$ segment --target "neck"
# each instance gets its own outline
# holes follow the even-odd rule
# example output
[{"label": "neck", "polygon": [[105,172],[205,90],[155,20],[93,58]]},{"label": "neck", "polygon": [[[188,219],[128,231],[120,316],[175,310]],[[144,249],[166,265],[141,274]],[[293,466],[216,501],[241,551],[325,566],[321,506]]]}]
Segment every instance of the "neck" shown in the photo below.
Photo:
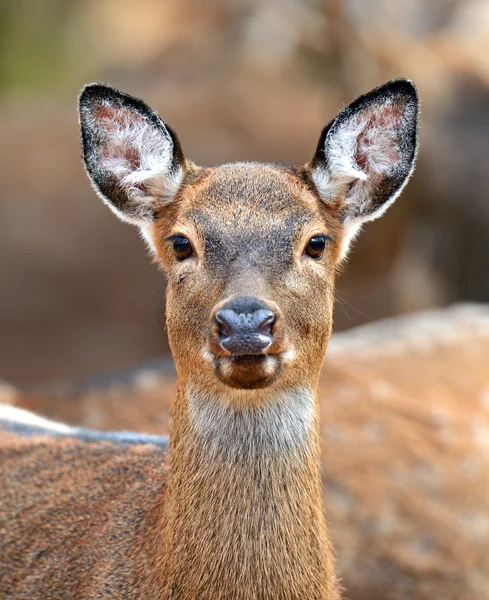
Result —
[{"label": "neck", "polygon": [[261,391],[261,402],[253,407],[235,401],[254,392],[207,393],[187,383],[179,384],[174,406],[172,434],[170,444],[170,476],[165,510],[164,567],[166,585],[164,598],[235,599],[285,600],[304,599],[332,600],[339,598],[321,507],[317,423],[314,393],[302,388],[276,394],[265,400]]}]

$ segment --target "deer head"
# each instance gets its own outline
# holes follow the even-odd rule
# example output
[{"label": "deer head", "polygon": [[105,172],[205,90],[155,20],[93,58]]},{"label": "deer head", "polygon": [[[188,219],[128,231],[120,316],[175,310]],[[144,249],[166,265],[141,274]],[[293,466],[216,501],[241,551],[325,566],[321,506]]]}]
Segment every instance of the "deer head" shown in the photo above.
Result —
[{"label": "deer head", "polygon": [[331,332],[336,268],[346,255],[348,247],[363,223],[377,218],[395,201],[412,172],[416,154],[418,101],[415,87],[407,80],[393,80],[358,98],[346,108],[322,131],[314,158],[302,167],[286,167],[256,163],[227,164],[214,168],[202,168],[185,159],[176,135],[151,108],[139,100],[100,83],[87,86],[79,97],[83,152],[86,168],[95,188],[106,204],[122,219],[138,226],[168,278],[166,319],[168,334],[180,378],[195,378],[197,386],[217,390],[297,387],[306,379],[315,383]]}]

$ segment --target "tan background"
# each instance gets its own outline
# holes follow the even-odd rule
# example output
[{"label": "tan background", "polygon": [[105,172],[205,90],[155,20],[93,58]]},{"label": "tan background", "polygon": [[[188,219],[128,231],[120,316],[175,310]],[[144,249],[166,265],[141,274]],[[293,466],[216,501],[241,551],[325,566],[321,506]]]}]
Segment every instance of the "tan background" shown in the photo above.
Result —
[{"label": "tan background", "polygon": [[339,285],[336,325],[339,330],[384,316],[461,300],[489,300],[489,3],[475,0],[324,0],[184,0],[20,0],[0,3],[0,378],[20,383],[83,377],[140,362],[166,351],[163,310],[164,280],[150,263],[135,230],[118,222],[93,194],[80,164],[75,99],[83,83],[101,79],[147,100],[177,132],[188,156],[204,165],[246,159],[301,163],[311,158],[321,129],[345,102],[394,76],[411,77],[418,85],[423,103],[421,145],[417,172],[404,194],[384,219],[371,225],[360,239]]}]

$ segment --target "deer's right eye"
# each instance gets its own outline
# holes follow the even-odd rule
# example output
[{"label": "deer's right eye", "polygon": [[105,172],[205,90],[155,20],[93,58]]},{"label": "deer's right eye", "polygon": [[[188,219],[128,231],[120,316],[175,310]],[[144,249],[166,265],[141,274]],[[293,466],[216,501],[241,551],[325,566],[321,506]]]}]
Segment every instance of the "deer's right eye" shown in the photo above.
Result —
[{"label": "deer's right eye", "polygon": [[323,254],[328,236],[324,235],[318,235],[311,238],[308,243],[305,249],[305,253],[312,258],[316,259],[320,259]]},{"label": "deer's right eye", "polygon": [[173,250],[175,255],[178,260],[184,260],[192,255],[193,251],[190,241],[186,237],[179,235],[175,235],[172,240],[173,242]]}]

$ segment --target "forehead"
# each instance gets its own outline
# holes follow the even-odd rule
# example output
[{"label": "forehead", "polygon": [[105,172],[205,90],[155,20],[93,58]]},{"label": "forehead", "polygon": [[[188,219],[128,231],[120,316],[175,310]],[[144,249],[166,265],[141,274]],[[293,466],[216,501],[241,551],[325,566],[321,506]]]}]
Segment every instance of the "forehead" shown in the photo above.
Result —
[{"label": "forehead", "polygon": [[250,233],[272,233],[295,234],[305,228],[320,226],[327,227],[327,219],[319,201],[301,180],[292,172],[276,166],[253,163],[238,163],[221,166],[205,172],[204,176],[183,195],[178,216],[181,221],[188,222],[203,236],[241,236]]}]

